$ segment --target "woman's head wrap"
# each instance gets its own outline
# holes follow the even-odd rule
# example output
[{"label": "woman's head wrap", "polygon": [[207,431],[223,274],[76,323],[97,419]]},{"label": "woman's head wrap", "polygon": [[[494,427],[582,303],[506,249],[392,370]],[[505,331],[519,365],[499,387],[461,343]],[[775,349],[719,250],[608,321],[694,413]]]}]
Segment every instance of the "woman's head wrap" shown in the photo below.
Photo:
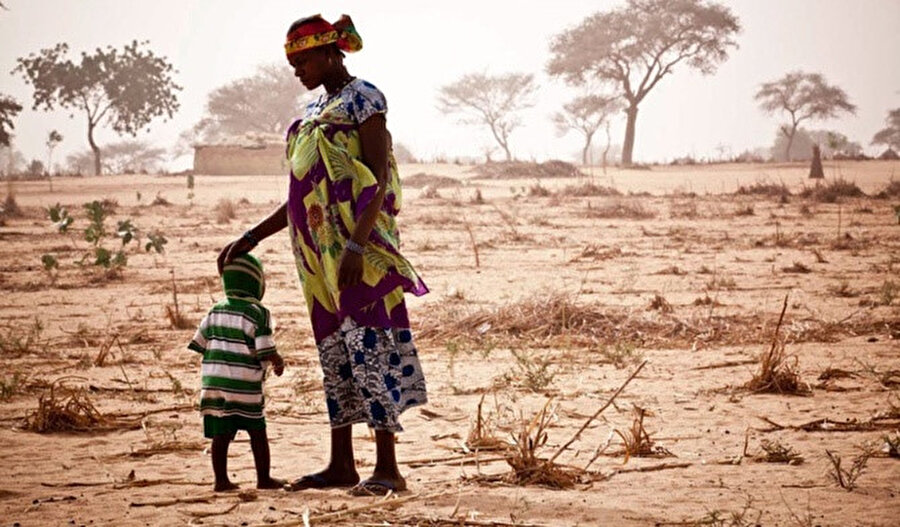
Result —
[{"label": "woman's head wrap", "polygon": [[247,253],[234,258],[232,262],[224,266],[222,277],[224,291],[227,297],[250,301],[261,301],[265,292],[265,281],[263,267],[259,259],[251,254]]},{"label": "woman's head wrap", "polygon": [[292,26],[292,30],[288,34],[285,49],[288,58],[297,53],[309,49],[330,44],[336,44],[341,51],[352,52],[359,51],[362,47],[362,40],[348,15],[342,15],[340,19],[333,24],[326,21],[319,14],[295,22]]}]

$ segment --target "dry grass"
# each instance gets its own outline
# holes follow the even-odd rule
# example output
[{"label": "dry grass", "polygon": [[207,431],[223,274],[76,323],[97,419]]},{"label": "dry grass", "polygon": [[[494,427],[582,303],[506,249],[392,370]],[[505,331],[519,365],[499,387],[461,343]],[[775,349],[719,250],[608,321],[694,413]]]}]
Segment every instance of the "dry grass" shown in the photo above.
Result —
[{"label": "dry grass", "polygon": [[809,273],[812,271],[809,267],[804,264],[800,262],[794,262],[793,265],[782,268],[782,272],[789,273],[804,274]]},{"label": "dry grass", "polygon": [[772,393],[802,395],[807,395],[811,392],[809,386],[801,380],[798,372],[796,357],[786,355],[785,344],[779,333],[784,317],[788,302],[788,298],[786,294],[783,306],[769,351],[761,355],[759,362],[759,369],[752,379],[745,384],[745,388],[755,393]]},{"label": "dry grass", "polygon": [[870,454],[866,452],[864,452],[854,458],[849,469],[842,467],[842,457],[826,449],[826,455],[831,463],[831,467],[828,474],[835,484],[848,491],[854,490],[857,486],[857,480],[865,470]]},{"label": "dry grass", "polygon": [[506,442],[498,438],[494,434],[494,423],[491,416],[484,417],[482,411],[485,394],[482,394],[477,407],[476,419],[470,430],[465,444],[470,449],[476,451],[504,450],[509,446]]},{"label": "dry grass", "polygon": [[423,173],[417,173],[410,176],[403,177],[402,182],[404,188],[425,188],[427,187],[436,188],[460,187],[462,183],[456,179],[450,177]]},{"label": "dry grass", "polygon": [[218,201],[214,209],[216,221],[219,224],[225,224],[236,218],[236,205],[231,199],[223,198]]},{"label": "dry grass", "polygon": [[554,193],[558,196],[585,197],[617,197],[622,195],[620,191],[612,187],[597,185],[591,182],[587,182],[579,185],[568,185]]},{"label": "dry grass", "polygon": [[533,179],[582,177],[583,175],[574,164],[562,161],[553,160],[542,163],[517,161],[505,162],[497,162],[487,163],[473,168],[476,174],[473,178],[486,179]]},{"label": "dry grass", "polygon": [[782,198],[784,196],[790,196],[791,192],[783,182],[778,183],[759,181],[749,185],[741,185],[735,193],[738,195],[758,195]]},{"label": "dry grass", "polygon": [[873,196],[880,199],[887,199],[900,197],[900,180],[891,180],[885,187]]},{"label": "dry grass", "polygon": [[553,399],[548,399],[542,409],[530,419],[521,418],[517,432],[512,434],[513,446],[506,452],[505,459],[512,469],[509,479],[511,483],[519,485],[540,485],[558,489],[572,488],[577,481],[578,472],[573,469],[557,465],[540,456],[540,452],[546,444],[548,439],[547,431],[555,415],[555,411],[550,408]]},{"label": "dry grass", "polygon": [[652,417],[652,413],[641,407],[633,405],[633,419],[631,428],[624,433],[617,429],[613,431],[622,439],[623,447],[622,453],[625,457],[624,464],[632,457],[670,457],[674,455],[664,448],[656,445],[645,428],[644,425],[644,417]]},{"label": "dry grass", "polygon": [[672,305],[662,296],[658,294],[655,294],[647,308],[649,310],[653,310],[658,311],[664,313],[671,313],[673,309]]},{"label": "dry grass", "polygon": [[[444,303],[433,305],[429,312],[429,322],[419,335],[422,340],[436,342],[458,341],[479,343],[486,339],[501,340],[513,345],[526,344],[531,347],[554,347],[562,337],[568,345],[603,346],[626,342],[645,348],[683,347],[688,348],[698,344],[716,344],[725,345],[758,344],[764,341],[760,328],[771,327],[774,321],[759,313],[747,315],[714,315],[705,310],[682,317],[674,313],[606,307],[598,304],[576,302],[576,294],[553,292],[529,297],[489,310],[485,309],[469,312],[459,306]],[[844,321],[796,320],[785,326],[785,339],[792,342],[834,342],[847,336],[900,330],[900,321],[889,321],[866,317],[854,317]]]}]

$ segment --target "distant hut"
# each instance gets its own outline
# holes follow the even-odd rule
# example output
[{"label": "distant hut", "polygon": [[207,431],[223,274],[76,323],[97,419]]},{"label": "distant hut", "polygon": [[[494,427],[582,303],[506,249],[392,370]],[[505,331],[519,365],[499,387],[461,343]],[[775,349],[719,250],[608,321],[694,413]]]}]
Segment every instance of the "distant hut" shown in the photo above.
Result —
[{"label": "distant hut", "polygon": [[820,149],[818,145],[813,145],[812,147],[813,155],[809,174],[809,178],[814,179],[824,179],[824,173],[821,158],[821,153]]},{"label": "distant hut", "polygon": [[896,151],[889,147],[877,158],[880,160],[900,160],[900,155]]},{"label": "distant hut", "polygon": [[282,138],[271,134],[248,134],[244,136],[227,138],[211,143],[194,145],[194,157],[193,170],[195,174],[212,175],[278,175],[285,174],[287,170],[287,162],[285,156],[285,144]]}]

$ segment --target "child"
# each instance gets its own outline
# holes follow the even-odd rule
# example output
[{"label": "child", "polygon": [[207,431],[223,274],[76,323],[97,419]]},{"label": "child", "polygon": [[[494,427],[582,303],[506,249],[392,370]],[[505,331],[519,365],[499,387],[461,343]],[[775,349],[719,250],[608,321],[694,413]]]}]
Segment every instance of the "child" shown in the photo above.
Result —
[{"label": "child", "polygon": [[262,387],[267,366],[271,364],[276,375],[283,375],[284,361],[276,350],[272,336],[272,326],[269,311],[260,304],[265,291],[265,281],[261,262],[251,254],[243,254],[223,268],[222,279],[226,298],[215,305],[202,321],[188,348],[203,355],[202,368],[201,412],[203,416],[205,437],[212,439],[212,461],[215,478],[215,491],[226,491],[238,488],[227,477],[227,451],[238,430],[246,430],[249,434],[257,475],[257,489],[280,489],[285,482],[269,477],[270,456],[263,412],[264,401]]}]

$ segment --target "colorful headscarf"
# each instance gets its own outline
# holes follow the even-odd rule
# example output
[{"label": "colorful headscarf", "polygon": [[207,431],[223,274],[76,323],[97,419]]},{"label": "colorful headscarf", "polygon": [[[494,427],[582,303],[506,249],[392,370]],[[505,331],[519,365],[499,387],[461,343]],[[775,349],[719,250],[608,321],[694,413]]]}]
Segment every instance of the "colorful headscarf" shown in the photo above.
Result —
[{"label": "colorful headscarf", "polygon": [[308,49],[334,43],[342,50],[348,52],[356,52],[362,48],[362,40],[348,15],[342,15],[340,19],[333,24],[326,21],[319,15],[315,15],[302,21],[298,27],[288,34],[285,49],[288,58],[295,54]]},{"label": "colorful headscarf", "polygon": [[251,254],[247,253],[234,258],[232,262],[224,266],[222,277],[224,291],[227,297],[245,300],[253,302],[262,300],[265,290],[265,281],[263,267],[259,259]]}]

